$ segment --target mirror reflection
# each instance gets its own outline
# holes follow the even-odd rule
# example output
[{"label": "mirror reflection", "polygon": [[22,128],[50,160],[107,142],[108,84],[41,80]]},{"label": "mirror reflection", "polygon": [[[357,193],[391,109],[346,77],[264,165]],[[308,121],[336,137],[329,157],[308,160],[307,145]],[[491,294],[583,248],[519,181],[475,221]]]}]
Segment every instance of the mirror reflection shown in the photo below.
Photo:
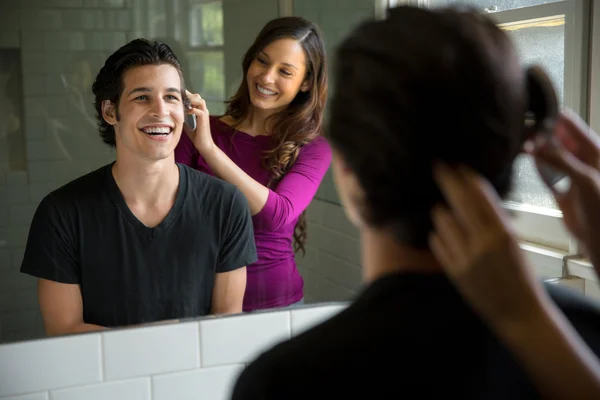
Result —
[{"label": "mirror reflection", "polygon": [[373,0],[357,0],[339,9],[334,2],[163,0],[95,1],[78,4],[16,5],[2,2],[4,27],[0,60],[2,116],[0,187],[0,343],[65,334],[214,315],[282,309],[311,303],[351,299],[360,286],[357,234],[338,205],[328,204],[327,193],[336,193],[329,172],[332,151],[323,136],[328,92],[334,79],[327,56],[346,33],[362,19],[373,16],[381,5]]},{"label": "mirror reflection", "polygon": [[[96,0],[79,2],[57,1],[47,5],[1,2],[3,27],[0,45],[0,317],[0,342],[6,343],[96,328],[90,325],[117,327],[178,320],[209,315],[284,309],[305,304],[349,300],[362,288],[358,232],[343,212],[330,169],[331,150],[322,136],[329,117],[326,99],[334,95],[336,78],[331,57],[340,42],[362,19],[380,17],[387,1],[367,0],[338,1],[138,0]],[[429,0],[428,7],[464,2],[489,11],[515,42],[521,60],[543,65],[555,84],[561,104],[575,106],[581,94],[576,78],[577,62],[565,46],[574,40],[574,31],[566,28],[567,16],[554,13],[557,1],[496,2],[497,10],[490,10],[490,2]],[[555,211],[556,205],[526,155],[516,162],[515,190],[506,197],[516,206],[535,206]],[[534,20],[513,11],[537,6]],[[141,52],[153,60],[119,61]],[[195,115],[196,130],[185,127],[191,115]],[[174,162],[179,168],[151,167]],[[284,15],[294,18],[267,24]],[[142,37],[149,42],[131,42]]]}]

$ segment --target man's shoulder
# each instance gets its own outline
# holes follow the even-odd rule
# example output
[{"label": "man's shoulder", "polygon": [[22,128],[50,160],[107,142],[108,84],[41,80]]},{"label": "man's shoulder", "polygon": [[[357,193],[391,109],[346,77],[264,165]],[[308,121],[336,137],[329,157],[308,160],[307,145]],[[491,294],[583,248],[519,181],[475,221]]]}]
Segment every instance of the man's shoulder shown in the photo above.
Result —
[{"label": "man's shoulder", "polygon": [[226,181],[206,173],[193,168],[184,164],[179,164],[180,168],[184,171],[189,181],[193,185],[191,190],[203,192],[221,192],[229,195],[233,195],[238,190],[236,186]]},{"label": "man's shoulder", "polygon": [[228,182],[185,165],[179,164],[187,176],[188,184],[187,184],[191,197],[205,206],[210,206],[229,205],[233,204],[237,207],[247,207],[247,202],[244,196],[236,186]]},{"label": "man's shoulder", "polygon": [[105,187],[104,183],[106,170],[111,165],[105,165],[93,171],[74,179],[45,195],[39,206],[53,206],[59,208],[70,208],[75,203],[81,204],[86,199],[98,200],[100,197],[98,194],[103,191]]}]

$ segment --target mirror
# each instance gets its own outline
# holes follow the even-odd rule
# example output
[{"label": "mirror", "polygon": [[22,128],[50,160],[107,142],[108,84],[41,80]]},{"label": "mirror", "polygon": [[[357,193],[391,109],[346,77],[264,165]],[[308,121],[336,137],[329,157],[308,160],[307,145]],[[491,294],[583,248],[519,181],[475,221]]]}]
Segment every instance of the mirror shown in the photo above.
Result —
[{"label": "mirror", "polygon": [[[81,2],[54,2],[50,5],[8,2],[1,4],[4,24],[0,42],[0,344],[46,337],[39,308],[36,278],[20,272],[32,218],[42,199],[51,192],[71,181],[112,162],[116,152],[100,140],[93,102],[92,84],[103,63],[116,49],[137,37],[161,40],[168,44],[179,58],[188,90],[203,95],[211,115],[222,115],[226,108],[225,102],[236,92],[242,77],[241,62],[243,55],[266,22],[282,15],[301,16],[320,26],[330,61],[340,39],[360,20],[374,15],[384,2],[375,0],[355,0],[351,1],[321,0],[284,1],[278,0],[96,0]],[[304,304],[349,300],[359,289],[361,280],[357,231],[347,220],[339,203],[332,179],[327,172],[308,210],[308,236],[305,255],[297,254],[295,259],[301,279]],[[334,80],[329,61],[330,83]]]}]

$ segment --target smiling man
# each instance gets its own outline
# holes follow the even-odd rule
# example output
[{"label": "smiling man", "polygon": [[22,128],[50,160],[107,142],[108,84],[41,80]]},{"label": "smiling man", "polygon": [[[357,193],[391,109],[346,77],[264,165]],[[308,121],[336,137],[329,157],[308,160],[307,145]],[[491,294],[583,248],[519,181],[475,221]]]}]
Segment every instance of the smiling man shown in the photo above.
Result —
[{"label": "smiling man", "polygon": [[116,161],[69,183],[46,196],[39,205],[32,222],[21,271],[39,278],[38,296],[46,331],[50,335],[71,333],[205,315],[241,312],[246,282],[246,265],[257,261],[251,217],[245,196],[233,185],[174,162],[174,149],[181,136],[185,112],[185,92],[180,63],[165,43],[137,39],[122,47],[110,56],[96,78],[93,89],[100,134],[106,144],[116,148]]}]

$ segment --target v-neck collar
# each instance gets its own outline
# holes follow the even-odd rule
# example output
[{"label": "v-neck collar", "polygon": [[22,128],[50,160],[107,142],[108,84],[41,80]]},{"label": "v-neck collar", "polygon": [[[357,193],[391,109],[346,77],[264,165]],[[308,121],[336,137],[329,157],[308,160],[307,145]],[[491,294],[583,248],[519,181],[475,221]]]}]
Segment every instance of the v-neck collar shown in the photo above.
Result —
[{"label": "v-neck collar", "polygon": [[116,182],[112,173],[113,162],[106,167],[105,174],[109,195],[119,210],[121,214],[134,229],[141,238],[151,241],[167,230],[177,217],[182,207],[187,190],[185,175],[187,171],[180,164],[176,164],[179,171],[179,183],[174,203],[164,219],[159,224],[154,227],[148,227],[141,222],[133,213],[128,206]]}]

